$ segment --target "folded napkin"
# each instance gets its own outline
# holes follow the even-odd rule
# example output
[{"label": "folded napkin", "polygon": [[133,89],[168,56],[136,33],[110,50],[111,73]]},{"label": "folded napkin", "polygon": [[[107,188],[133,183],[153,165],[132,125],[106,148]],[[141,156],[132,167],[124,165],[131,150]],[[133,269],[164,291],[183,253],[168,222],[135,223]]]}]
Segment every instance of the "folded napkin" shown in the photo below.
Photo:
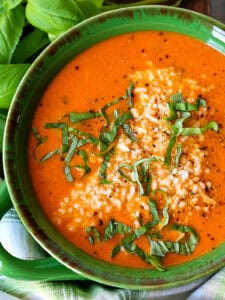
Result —
[{"label": "folded napkin", "polygon": [[[79,300],[126,300],[146,300],[150,299],[173,300],[180,300],[184,299],[191,300],[220,300],[225,299],[225,268],[224,268],[199,287],[193,291],[193,287],[189,285],[187,290],[179,288],[158,292],[146,291],[140,291],[107,287],[90,281],[75,282],[77,281],[55,282],[27,281],[17,280],[4,276],[0,274],[0,291],[20,299],[33,300],[70,300],[74,299]],[[19,219],[14,209],[12,208],[2,217],[0,224],[0,241],[4,248],[13,256],[24,259],[36,259],[45,257],[46,254],[28,233]],[[4,299],[2,295],[0,293],[0,299]],[[1,269],[1,261],[0,263],[0,271]]]}]

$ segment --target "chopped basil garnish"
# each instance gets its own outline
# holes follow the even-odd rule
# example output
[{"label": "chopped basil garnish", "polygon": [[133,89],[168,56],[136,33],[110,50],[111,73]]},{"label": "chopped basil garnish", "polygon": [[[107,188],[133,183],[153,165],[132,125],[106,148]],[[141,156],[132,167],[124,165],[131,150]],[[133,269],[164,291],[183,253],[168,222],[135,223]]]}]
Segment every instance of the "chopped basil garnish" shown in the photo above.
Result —
[{"label": "chopped basil garnish", "polygon": [[109,152],[104,155],[103,163],[101,165],[99,171],[99,177],[101,178],[100,183],[105,184],[109,184],[112,182],[107,180],[107,167],[108,163],[110,160],[111,156],[114,152],[114,149],[111,149]]},{"label": "chopped basil garnish", "polygon": [[40,160],[40,162],[43,162],[51,158],[57,154],[61,154],[61,151],[58,147],[58,149],[51,151],[44,155]]},{"label": "chopped basil garnish", "polygon": [[38,160],[36,152],[37,148],[41,145],[45,143],[48,139],[48,137],[47,136],[41,137],[40,133],[39,132],[36,127],[32,127],[32,132],[37,141],[36,145],[34,149],[34,155],[35,159],[41,162],[44,160]]},{"label": "chopped basil garnish", "polygon": [[114,113],[114,119],[109,130],[105,130],[107,129],[107,127],[103,128],[101,132],[99,137],[100,143],[100,147],[101,151],[107,151],[108,148],[110,148],[110,144],[114,142],[117,136],[118,131],[121,126],[125,125],[125,123],[129,120],[133,118],[133,116],[130,111],[125,112],[120,115],[119,114],[118,110],[115,110]]},{"label": "chopped basil garnish", "polygon": [[77,137],[72,135],[71,137],[72,143],[71,143],[66,156],[65,159],[65,163],[68,164],[69,164],[71,160],[75,153],[76,149],[78,145],[78,139]]},{"label": "chopped basil garnish", "polygon": [[105,228],[104,233],[104,240],[108,240],[112,238],[116,235],[119,234],[126,235],[128,233],[132,230],[132,227],[124,224],[120,222],[114,221],[116,220],[111,219],[107,227]]},{"label": "chopped basil garnish", "polygon": [[154,200],[151,200],[149,204],[150,209],[153,216],[153,221],[154,219],[157,223],[160,231],[163,227],[164,227],[168,225],[169,221],[169,215],[168,210],[169,202],[169,198],[166,192],[160,189],[157,189],[151,192],[151,196],[155,198],[157,194],[162,195],[165,200],[165,204],[162,210],[162,219],[160,220],[159,218],[157,209]]},{"label": "chopped basil garnish", "polygon": [[133,97],[132,92],[133,94],[134,85],[132,81],[131,80],[130,85],[127,90],[126,93],[126,95],[128,102],[129,107],[132,107],[133,105],[132,99]]},{"label": "chopped basil garnish", "polygon": [[103,117],[106,121],[106,126],[109,126],[110,122],[109,118],[106,112],[106,108],[107,110],[108,108],[113,106],[119,102],[124,99],[124,96],[120,97],[115,99],[111,102],[107,104],[103,107],[100,109],[102,110],[100,110]]},{"label": "chopped basil garnish", "polygon": [[[112,260],[117,254],[119,254],[122,248],[129,254],[134,254],[138,256],[147,263],[153,265],[157,270],[166,271],[165,267],[161,264],[161,259],[167,255],[167,253],[176,253],[184,255],[190,255],[195,249],[199,242],[199,237],[192,227],[176,224],[172,225],[171,229],[185,234],[185,236],[180,240],[176,242],[166,241],[163,240],[161,233],[164,227],[168,225],[169,221],[168,206],[169,201],[166,193],[161,190],[156,190],[151,193],[154,198],[157,193],[164,195],[166,201],[165,205],[162,209],[162,220],[160,221],[159,213],[156,204],[155,200],[149,200],[149,207],[152,219],[144,224],[141,221],[141,225],[136,229],[132,228],[132,227],[112,219],[110,220],[108,225],[105,228],[102,239],[97,228],[93,226],[85,228],[88,235],[89,242],[92,244],[96,241],[102,242],[113,239],[117,235],[121,235],[121,243],[117,244],[112,250],[111,256]],[[150,253],[147,253],[135,243],[140,237],[146,238],[150,246]]]},{"label": "chopped basil garnish", "polygon": [[189,239],[187,240],[182,239],[182,240],[178,242],[174,242],[158,240],[152,240],[150,241],[151,247],[151,254],[154,255],[163,257],[168,253],[176,253],[186,255],[190,255],[195,249],[199,241],[199,237],[195,231],[192,227],[185,226],[177,224],[174,224],[171,229],[176,230],[182,233],[189,234]]},{"label": "chopped basil garnish", "polygon": [[205,126],[198,128],[199,127],[189,128],[184,128],[181,133],[181,135],[185,136],[190,135],[200,135],[205,133],[206,131],[211,130],[218,131],[219,129],[219,124],[214,121],[210,121],[210,122],[205,125]]},{"label": "chopped basil garnish", "polygon": [[[72,168],[82,169],[84,171],[82,175],[82,176],[90,172],[91,170],[88,164],[89,159],[87,154],[85,150],[76,150],[78,144],[78,140],[76,137],[72,137],[73,141],[67,155],[65,159],[65,161],[67,164],[65,168],[65,175],[68,182],[73,182],[74,180],[71,171]],[[84,165],[77,165],[77,164],[72,166],[68,165],[70,162],[74,154],[76,154],[81,157],[84,163]]]},{"label": "chopped basil garnish", "polygon": [[92,245],[93,244],[96,242],[94,241],[100,241],[100,235],[96,227],[94,226],[90,226],[86,228],[86,232],[90,235],[88,235],[89,241]]},{"label": "chopped basil garnish", "polygon": [[[170,164],[171,160],[172,151],[176,143],[177,137],[181,134],[183,127],[183,123],[192,115],[188,112],[182,112],[181,114],[181,118],[176,119],[174,124],[169,123],[169,122],[167,123],[171,131],[171,135],[169,143],[167,149],[164,161],[164,165],[168,165],[167,166]],[[168,119],[167,120],[168,122]]]},{"label": "chopped basil garnish", "polygon": [[67,165],[64,169],[65,175],[68,182],[73,182],[74,180],[74,179],[71,173],[71,168],[68,166]]},{"label": "chopped basil garnish", "polygon": [[[133,182],[137,183],[140,195],[148,195],[150,191],[150,187],[152,178],[149,172],[149,167],[152,162],[157,161],[161,161],[161,159],[156,157],[148,157],[150,158],[146,158],[138,160],[132,165],[130,164],[124,163],[119,166],[118,171],[119,172],[121,176],[130,181]],[[127,170],[132,174],[129,174],[125,173],[125,169],[129,169]]]},{"label": "chopped basil garnish", "polygon": [[45,126],[46,129],[61,129],[62,131],[62,153],[66,153],[69,147],[69,138],[68,125],[65,123],[46,123]]},{"label": "chopped basil garnish", "polygon": [[112,251],[111,258],[115,257],[121,250],[121,247],[118,243],[113,249]]},{"label": "chopped basil garnish", "polygon": [[[191,117],[191,112],[198,111],[201,106],[205,107],[207,102],[203,99],[198,97],[195,104],[193,104],[186,102],[181,94],[178,93],[171,96],[168,104],[170,111],[170,115],[166,119],[167,124],[171,131],[171,135],[169,143],[167,149],[164,161],[164,165],[168,166],[170,164],[172,157],[172,153],[173,149],[176,144],[178,135],[184,136],[191,135],[200,135],[205,133],[206,131],[211,130],[218,131],[220,126],[214,121],[209,122],[209,123],[202,127],[194,127],[190,128],[184,127],[184,122]],[[178,145],[177,151],[177,155],[175,161],[175,167],[179,164],[180,157],[182,153],[181,147]]]},{"label": "chopped basil garnish", "polygon": [[[99,157],[99,155],[103,156],[103,162],[99,169],[100,182],[103,184],[107,184],[112,183],[107,180],[107,165],[112,155],[118,134],[119,129],[122,128],[131,140],[131,141],[135,142],[136,138],[129,125],[126,123],[134,117],[129,110],[122,112],[116,109],[113,110],[113,119],[111,122],[111,116],[108,116],[107,109],[114,106],[122,100],[126,100],[128,108],[132,106],[132,92],[134,88],[134,85],[131,81],[124,95],[115,99],[101,108],[98,112],[91,111],[78,113],[76,112],[71,112],[64,116],[63,119],[68,118],[68,125],[66,122],[52,123],[48,123],[43,126],[47,129],[60,129],[62,133],[62,138],[61,151],[57,150],[49,151],[40,161],[42,162],[50,158],[56,154],[65,154],[64,159],[65,165],[64,170],[67,181],[71,182],[74,180],[71,172],[72,167],[84,170],[83,176],[91,171],[91,170],[88,164],[89,162],[88,154],[81,147],[87,144],[91,144],[100,151],[94,151],[91,153]],[[106,120],[106,124],[101,129],[99,136],[96,137],[89,133],[81,130],[77,126],[82,122],[100,117]],[[34,152],[38,146],[46,141],[47,137],[42,138],[36,128],[31,129],[37,140],[37,145]],[[76,154],[84,160],[84,165],[71,165],[71,161]]]},{"label": "chopped basil garnish", "polygon": [[132,99],[132,92],[134,88],[134,85],[132,81],[131,81],[129,86],[124,95],[115,99],[111,102],[105,105],[100,111],[104,119],[106,120],[107,126],[110,124],[109,118],[106,112],[106,111],[108,108],[113,106],[122,100],[125,100],[125,98],[128,102],[128,106],[131,107],[133,106]]},{"label": "chopped basil garnish", "polygon": [[179,167],[179,164],[182,153],[182,144],[177,144],[176,154],[175,163],[175,167]]},{"label": "chopped basil garnish", "polygon": [[78,147],[79,147],[87,143],[92,143],[90,144],[98,145],[99,141],[99,139],[98,139],[92,135],[88,133],[82,131],[76,128],[70,127],[69,128],[69,132],[72,133],[76,134],[81,137],[83,137],[83,139],[79,140]]},{"label": "chopped basil garnish", "polygon": [[79,154],[77,155],[81,157],[84,163],[84,165],[76,165],[73,167],[77,168],[85,170],[84,171],[83,175],[84,175],[90,172],[91,170],[89,166],[88,167],[89,158],[86,151],[84,150],[80,150],[76,153]]},{"label": "chopped basil garnish", "polygon": [[87,120],[99,117],[100,116],[102,115],[98,112],[88,112],[78,113],[72,112],[70,113],[69,114],[69,119],[72,123],[76,123]]},{"label": "chopped basil garnish", "polygon": [[32,132],[35,137],[37,141],[37,143],[36,147],[44,143],[45,143],[45,140],[46,142],[48,138],[47,136],[41,137],[40,133],[39,132],[36,127],[32,127]]},{"label": "chopped basil garnish", "polygon": [[133,132],[128,124],[123,124],[122,127],[125,132],[132,142],[136,142],[137,140],[135,135],[134,132]]},{"label": "chopped basil garnish", "polygon": [[171,121],[172,120],[176,119],[178,110],[179,111],[181,112],[185,112],[198,111],[201,106],[205,107],[206,105],[206,101],[203,99],[199,97],[197,99],[195,104],[191,104],[191,103],[185,101],[182,95],[183,94],[178,93],[173,95],[170,98],[170,102],[168,103],[170,111],[170,115],[167,119]]}]

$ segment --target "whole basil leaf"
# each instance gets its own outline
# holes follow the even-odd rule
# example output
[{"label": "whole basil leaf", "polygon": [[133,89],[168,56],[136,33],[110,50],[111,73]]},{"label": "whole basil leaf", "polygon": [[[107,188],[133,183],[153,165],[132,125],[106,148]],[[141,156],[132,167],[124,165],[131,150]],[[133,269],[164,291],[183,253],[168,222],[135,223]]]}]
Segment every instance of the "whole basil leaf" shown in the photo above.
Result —
[{"label": "whole basil leaf", "polygon": [[29,64],[9,64],[5,65],[0,65],[0,109],[9,107],[10,103],[19,83],[22,78],[27,70],[29,66]]},{"label": "whole basil leaf", "polygon": [[86,19],[87,18],[88,18],[95,15],[99,13],[99,9],[98,5],[99,5],[98,1],[92,0],[93,1],[87,0],[77,0],[76,2],[79,8],[82,12]]},{"label": "whole basil leaf", "polygon": [[1,0],[0,7],[0,14],[4,13],[9,10],[14,8],[20,4],[21,4],[23,0]]},{"label": "whole basil leaf", "polygon": [[46,46],[50,43],[50,41],[46,33],[38,29],[34,29],[26,35],[25,35],[23,39],[21,39],[15,50],[13,54],[12,60],[12,64],[13,63],[32,62],[34,57]]},{"label": "whole basil leaf", "polygon": [[4,129],[6,120],[6,116],[5,116],[1,114],[0,115],[0,152],[2,152],[3,140]]},{"label": "whole basil leaf", "polygon": [[88,2],[92,3],[92,5],[93,5],[99,9],[103,6],[104,0],[77,0],[78,1],[82,2],[83,1],[85,2],[90,1]]},{"label": "whole basil leaf", "polygon": [[43,31],[48,33],[52,37],[58,36],[79,22],[84,19],[84,16],[74,0],[53,0],[49,5],[49,1],[43,0],[28,0],[26,8],[26,18],[28,19],[29,23]]},{"label": "whole basil leaf", "polygon": [[0,109],[0,114],[6,116],[7,116],[8,112],[8,110],[6,109]]},{"label": "whole basil leaf", "polygon": [[6,64],[10,63],[12,55],[16,46],[18,43],[23,29],[25,17],[24,14],[24,8],[21,6],[17,6],[17,7],[13,9],[8,11],[0,16],[0,64]]}]

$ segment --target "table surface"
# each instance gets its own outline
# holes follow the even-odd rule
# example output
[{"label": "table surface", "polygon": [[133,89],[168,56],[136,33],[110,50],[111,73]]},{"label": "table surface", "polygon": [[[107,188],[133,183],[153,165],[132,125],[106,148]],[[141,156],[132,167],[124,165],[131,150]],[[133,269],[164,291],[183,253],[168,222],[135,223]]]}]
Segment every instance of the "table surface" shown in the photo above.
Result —
[{"label": "table surface", "polygon": [[214,18],[224,23],[225,23],[225,0],[183,0],[181,7],[182,7],[194,10],[213,17]]}]

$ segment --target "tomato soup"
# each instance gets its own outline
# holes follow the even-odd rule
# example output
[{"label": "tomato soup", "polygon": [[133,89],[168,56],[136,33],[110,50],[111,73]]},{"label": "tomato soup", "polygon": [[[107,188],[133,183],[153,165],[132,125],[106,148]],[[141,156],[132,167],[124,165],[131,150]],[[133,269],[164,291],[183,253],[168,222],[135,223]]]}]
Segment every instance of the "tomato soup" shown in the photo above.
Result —
[{"label": "tomato soup", "polygon": [[225,56],[203,43],[190,37],[170,32],[146,31],[121,35],[96,44],[71,60],[56,76],[49,85],[42,97],[34,115],[29,141],[28,156],[30,175],[37,198],[45,213],[52,223],[69,241],[91,255],[113,264],[134,267],[156,268],[162,270],[168,266],[185,262],[211,251],[225,240],[224,216],[225,212],[225,117]]}]

